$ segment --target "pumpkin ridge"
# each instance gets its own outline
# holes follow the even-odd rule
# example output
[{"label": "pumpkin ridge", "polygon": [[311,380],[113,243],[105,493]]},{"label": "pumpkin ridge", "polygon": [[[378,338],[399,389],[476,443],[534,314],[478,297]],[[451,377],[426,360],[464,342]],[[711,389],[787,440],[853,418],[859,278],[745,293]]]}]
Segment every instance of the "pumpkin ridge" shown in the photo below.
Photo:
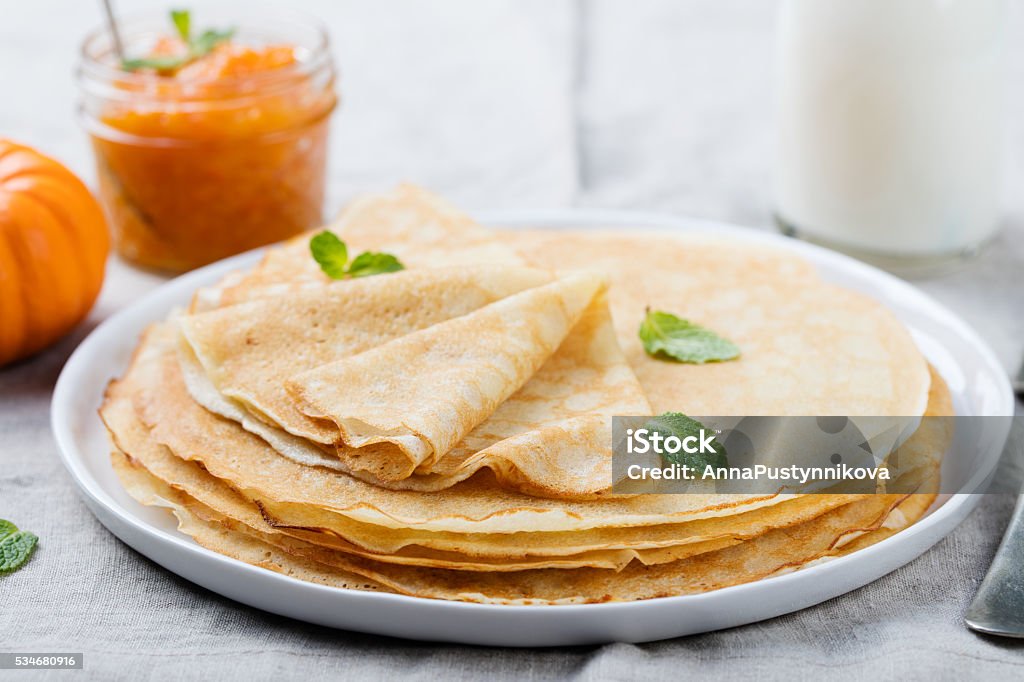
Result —
[{"label": "pumpkin ridge", "polygon": [[19,357],[20,351],[26,342],[27,331],[26,316],[26,301],[22,288],[18,285],[20,272],[19,262],[13,253],[8,241],[3,219],[5,211],[0,208],[0,246],[0,318],[4,322],[0,327],[0,366]]},{"label": "pumpkin ridge", "polygon": [[[80,314],[84,315],[95,300],[102,282],[105,266],[105,256],[108,246],[107,240],[103,239],[99,245],[90,247],[87,236],[83,234],[84,227],[81,222],[75,220],[73,216],[88,211],[88,206],[82,206],[82,202],[78,201],[56,183],[52,177],[46,177],[35,189],[32,198],[45,206],[71,242],[72,260],[78,272],[76,279],[89,284],[78,289]],[[82,185],[82,191],[89,191]]]},{"label": "pumpkin ridge", "polygon": [[86,186],[63,165],[29,147],[0,139],[0,312],[3,322],[0,332],[0,365],[25,357],[56,341],[86,316],[101,288],[109,242],[105,218],[99,204]]}]

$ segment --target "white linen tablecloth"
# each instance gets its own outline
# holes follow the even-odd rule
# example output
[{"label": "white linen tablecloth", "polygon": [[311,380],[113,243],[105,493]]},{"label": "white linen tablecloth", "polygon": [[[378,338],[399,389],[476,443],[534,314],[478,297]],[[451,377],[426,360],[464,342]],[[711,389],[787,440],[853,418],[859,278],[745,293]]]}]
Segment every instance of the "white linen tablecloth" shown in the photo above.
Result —
[{"label": "white linen tablecloth", "polygon": [[[604,206],[665,211],[770,229],[773,0],[438,0],[426,4],[415,0],[307,1],[292,3],[324,19],[330,30],[341,71],[342,105],[333,124],[330,210],[356,192],[385,188],[403,179],[419,182],[470,209]],[[88,320],[70,337],[38,357],[0,371],[0,516],[36,532],[42,541],[30,565],[0,581],[0,651],[85,652],[86,677],[98,679],[384,679],[540,679],[563,675],[587,679],[654,679],[720,675],[732,679],[817,679],[826,674],[849,679],[1015,677],[1024,675],[1024,651],[1013,642],[977,637],[963,628],[961,614],[988,565],[1012,507],[1012,495],[988,495],[965,524],[920,559],[860,590],[792,615],[728,631],[651,644],[531,650],[477,648],[409,642],[315,627],[241,606],[190,584],[128,549],[92,518],[60,464],[48,423],[50,393],[65,359],[84,335],[102,319],[163,281],[112,260],[103,296]],[[37,0],[6,4],[0,27],[0,134],[33,145],[63,160],[90,181],[93,175],[87,142],[76,124],[73,71],[78,41],[100,19],[99,3]],[[971,266],[955,274],[917,283],[970,322],[991,344],[1009,371],[1024,354],[1024,94],[1024,18],[1015,6],[1008,143],[1006,227],[994,245]],[[1001,479],[1005,490],[1021,480],[1021,462],[1007,461]],[[2,679],[73,677],[81,673],[4,673]],[[120,0],[121,11],[164,7],[164,2]]]}]

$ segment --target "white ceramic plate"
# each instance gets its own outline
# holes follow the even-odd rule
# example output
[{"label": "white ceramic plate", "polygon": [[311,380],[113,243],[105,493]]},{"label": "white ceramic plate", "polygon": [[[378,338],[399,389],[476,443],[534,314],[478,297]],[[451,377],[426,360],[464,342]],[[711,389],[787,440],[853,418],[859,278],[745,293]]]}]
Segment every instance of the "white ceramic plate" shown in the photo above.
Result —
[{"label": "white ceramic plate", "polygon": [[[338,589],[305,582],[237,561],[202,548],[177,530],[166,512],[138,505],[121,489],[109,465],[109,442],[96,412],[107,381],[123,373],[140,332],[148,323],[163,318],[173,306],[185,304],[197,287],[212,283],[228,271],[253,265],[262,254],[251,251],[173,280],[105,321],[76,349],[59,378],[52,402],[52,425],[62,458],[90,509],[107,528],[133,548],[184,578],[229,598],[268,611],[327,626],[415,639],[506,646],[576,645],[612,641],[649,641],[741,625],[799,610],[858,588],[913,560],[956,527],[976,505],[977,495],[943,495],[926,518],[891,538],[856,553],[778,577],[701,594],[636,602],[567,606],[504,606],[461,603]],[[581,210],[509,213],[481,216],[483,222],[494,226],[559,228],[588,227],[708,231],[794,250],[813,262],[827,280],[865,293],[887,304],[912,331],[922,350],[949,383],[959,415],[1013,415],[1012,395],[1006,376],[986,344],[961,320],[911,285],[842,255],[776,235],[699,221],[633,213]],[[998,456],[1007,434],[994,428],[989,444]],[[946,457],[945,477],[956,457]],[[984,477],[992,472],[988,469],[974,473]]]}]

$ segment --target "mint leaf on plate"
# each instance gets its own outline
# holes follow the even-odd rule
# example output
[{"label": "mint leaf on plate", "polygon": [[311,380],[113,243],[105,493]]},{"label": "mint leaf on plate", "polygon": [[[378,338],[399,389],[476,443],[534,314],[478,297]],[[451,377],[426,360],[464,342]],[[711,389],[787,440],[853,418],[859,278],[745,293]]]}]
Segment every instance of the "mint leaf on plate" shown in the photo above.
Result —
[{"label": "mint leaf on plate", "polygon": [[647,353],[651,356],[688,363],[700,364],[734,359],[740,355],[740,349],[734,344],[710,330],[667,312],[648,310],[639,330],[639,336]]}]

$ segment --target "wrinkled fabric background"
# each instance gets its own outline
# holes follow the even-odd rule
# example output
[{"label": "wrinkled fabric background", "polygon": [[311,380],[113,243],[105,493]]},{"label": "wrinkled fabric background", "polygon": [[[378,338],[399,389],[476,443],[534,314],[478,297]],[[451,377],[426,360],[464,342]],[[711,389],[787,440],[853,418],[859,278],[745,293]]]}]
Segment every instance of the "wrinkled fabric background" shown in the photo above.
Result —
[{"label": "wrinkled fabric background", "polygon": [[[630,208],[717,219],[770,230],[772,52],[776,0],[438,0],[427,4],[413,0],[306,0],[294,4],[328,23],[341,73],[342,104],[333,125],[330,212],[355,192],[386,188],[405,178],[425,185],[469,209],[576,207]],[[651,644],[532,650],[477,648],[417,643],[326,629],[260,612],[209,593],[164,570],[119,542],[90,515],[58,460],[48,421],[51,389],[70,351],[97,322],[163,281],[112,261],[102,299],[87,322],[63,343],[33,359],[0,372],[0,514],[43,538],[29,566],[0,581],[0,651],[84,651],[87,678],[132,680],[301,678],[536,679],[564,676],[585,679],[654,679],[717,675],[732,679],[851,679],[1016,677],[1024,674],[1024,650],[1013,642],[982,638],[966,631],[960,618],[992,556],[1015,500],[1011,494],[990,495],[960,528],[915,562],[860,590],[798,613],[728,631]],[[0,38],[0,132],[60,158],[88,179],[94,178],[87,141],[76,123],[73,72],[79,39],[100,20],[99,3],[39,0],[5,4]],[[1017,6],[1010,25],[1012,53],[1008,140],[1006,227],[992,248],[968,269],[918,284],[961,315],[987,338],[1008,370],[1019,364],[1024,348],[1024,18]],[[1005,461],[999,483],[1012,491],[1021,479],[1021,461]],[[82,673],[2,672],[1,679],[72,678]],[[121,11],[164,7],[164,2],[120,0]]]}]

